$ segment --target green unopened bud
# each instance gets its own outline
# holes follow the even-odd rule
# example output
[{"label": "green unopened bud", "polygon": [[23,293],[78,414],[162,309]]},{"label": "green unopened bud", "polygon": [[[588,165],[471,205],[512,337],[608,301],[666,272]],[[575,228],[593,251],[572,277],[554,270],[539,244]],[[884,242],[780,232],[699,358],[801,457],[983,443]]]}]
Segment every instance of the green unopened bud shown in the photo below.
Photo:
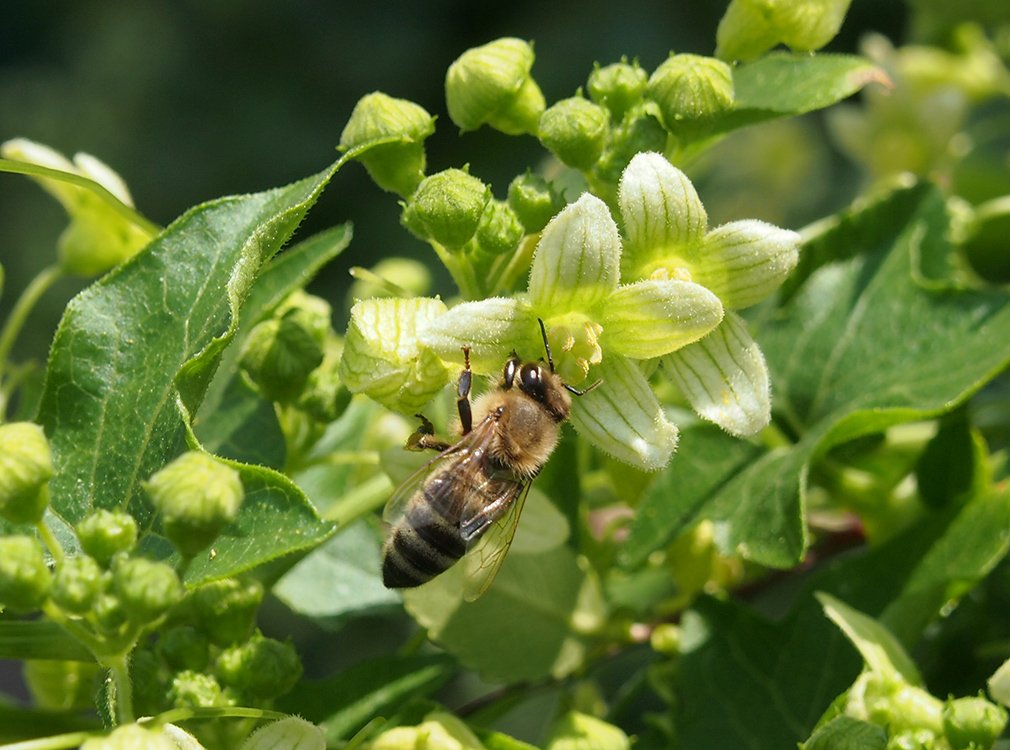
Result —
[{"label": "green unopened bud", "polygon": [[79,541],[83,550],[102,565],[107,566],[116,554],[132,549],[137,539],[137,527],[135,519],[129,514],[123,511],[110,511],[102,509],[88,516],[79,523],[76,529]]},{"label": "green unopened bud", "polygon": [[671,56],[655,70],[648,82],[648,96],[658,104],[666,128],[678,137],[689,139],[703,134],[713,119],[729,110],[733,105],[734,91],[731,67],[718,59],[690,54],[677,54]]},{"label": "green unopened bud", "polygon": [[410,415],[425,406],[448,381],[448,371],[441,359],[420,341],[421,334],[434,319],[447,311],[445,306],[439,299],[419,298],[404,299],[389,298],[360,301],[353,306],[340,367],[340,378],[351,392],[365,394],[391,409]]},{"label": "green unopened bud", "polygon": [[601,156],[607,138],[609,117],[606,109],[577,95],[557,102],[545,111],[540,119],[538,134],[540,141],[565,164],[576,169],[585,170],[592,166]]},{"label": "green unopened bud", "polygon": [[83,614],[89,611],[102,590],[102,570],[96,561],[88,555],[79,555],[64,560],[58,567],[55,574],[51,594],[54,603],[67,613],[76,614]]},{"label": "green unopened bud", "polygon": [[245,496],[238,472],[207,454],[199,451],[191,451],[182,455],[155,474],[144,485],[155,507],[161,514],[164,533],[183,555],[190,557],[211,544],[225,526],[233,521]]},{"label": "green unopened bud", "polygon": [[435,130],[435,119],[421,106],[407,100],[394,98],[380,92],[374,92],[361,98],[355,106],[341,136],[339,148],[344,151],[384,138],[395,138],[399,140],[371,147],[358,158],[379,187],[404,197],[411,194],[423,178],[426,164],[426,158],[423,143]]},{"label": "green unopened bud", "polygon": [[103,672],[97,664],[85,662],[34,659],[24,662],[23,676],[35,703],[40,708],[57,711],[82,711],[94,708],[94,699],[100,678]]},{"label": "green unopened bud", "polygon": [[524,234],[524,227],[510,206],[503,201],[491,200],[486,206],[472,243],[472,246],[478,255],[494,257],[512,252],[518,245]]},{"label": "green unopened bud", "polygon": [[350,402],[351,394],[340,380],[338,371],[344,343],[332,332],[326,339],[323,362],[311,373],[297,402],[298,409],[306,413],[319,422],[327,424],[336,420],[344,411]]},{"label": "green unopened bud", "polygon": [[658,653],[669,655],[675,655],[679,653],[681,641],[681,630],[677,625],[669,624],[662,624],[655,627],[650,636],[650,646]]},{"label": "green unopened bud", "polygon": [[127,622],[127,614],[119,597],[113,594],[105,593],[99,596],[93,606],[90,616],[99,632],[108,635],[115,634]]},{"label": "green unopened bud", "polygon": [[253,631],[257,611],[263,599],[263,586],[255,580],[241,581],[231,578],[205,584],[192,593],[192,603],[202,631],[218,646],[229,646],[247,640]]},{"label": "green unopened bud", "polygon": [[826,45],[838,32],[852,0],[732,0],[718,26],[716,54],[721,59],[746,61],[754,59],[781,42],[798,51],[814,51]]},{"label": "green unopened bud", "polygon": [[44,560],[42,546],[35,538],[26,536],[0,537],[0,606],[18,613],[27,613],[39,609],[46,599],[52,582],[52,578]]},{"label": "green unopened bud", "polygon": [[420,725],[405,727],[396,727],[382,733],[369,744],[370,750],[416,750],[421,747],[427,750],[484,750],[484,745],[467,725],[458,718],[444,711],[436,711],[427,715]]},{"label": "green unopened bud", "polygon": [[42,428],[36,424],[28,422],[17,422],[0,425],[0,516],[13,523],[37,523],[41,518],[49,500],[47,484],[54,472],[50,449]]},{"label": "green unopened bud", "polygon": [[502,38],[463,53],[448,69],[445,85],[447,107],[451,119],[463,131],[475,130],[484,124],[511,135],[536,132],[538,122],[545,105],[543,95],[530,73],[535,58],[532,45],[517,38]]},{"label": "green unopened bud", "polygon": [[[149,242],[152,236],[149,230],[130,221],[95,193],[83,187],[51,178],[35,178],[38,183],[61,203],[70,217],[70,223],[57,242],[61,265],[69,273],[88,276],[104,272],[129,258]],[[91,155],[78,153],[72,162],[49,147],[23,139],[15,139],[0,145],[0,154],[7,158],[69,173],[90,179],[104,188],[126,206],[132,206],[132,200],[123,179],[108,166]]]},{"label": "green unopened bud", "polygon": [[245,343],[241,356],[241,365],[266,398],[282,403],[288,403],[298,397],[304,388],[311,372],[323,361],[322,345],[300,320],[301,315],[294,310],[281,317],[261,322],[251,331]]},{"label": "green unopened bud", "polygon": [[208,708],[229,705],[229,701],[225,696],[218,681],[211,675],[189,670],[185,670],[175,675],[168,693],[168,698],[175,708]]},{"label": "green unopened bud", "polygon": [[965,697],[946,701],[943,711],[944,733],[954,750],[968,750],[973,747],[980,750],[991,748],[997,737],[1001,735],[1008,719],[1007,711],[981,697]]},{"label": "green unopened bud", "polygon": [[80,750],[179,750],[179,746],[166,735],[164,729],[160,727],[151,729],[134,724],[117,727],[107,736],[89,738],[80,746]]},{"label": "green unopened bud", "polygon": [[611,204],[616,203],[619,182],[623,172],[630,162],[637,154],[645,152],[664,152],[669,135],[659,119],[658,108],[654,102],[649,101],[635,107],[629,111],[619,125],[611,130],[609,141],[604,151],[593,170],[594,191]]},{"label": "green unopened bud", "polygon": [[186,625],[173,628],[162,634],[158,641],[157,648],[158,653],[171,669],[179,671],[185,670],[200,671],[207,667],[209,655],[209,645],[207,636],[202,632],[191,626]]},{"label": "green unopened bud", "polygon": [[332,332],[332,307],[329,302],[318,296],[310,294],[302,290],[298,290],[293,293],[278,307],[275,317],[291,317],[300,325],[311,334],[316,341],[322,346]]},{"label": "green unopened bud", "polygon": [[292,645],[256,634],[244,644],[227,649],[220,654],[217,661],[216,671],[221,683],[238,691],[244,696],[259,699],[275,698],[287,692],[296,684],[302,673],[302,666],[296,651]]},{"label": "green unopened bud", "polygon": [[873,723],[887,727],[895,734],[909,731],[926,730],[936,735],[943,733],[943,703],[921,688],[901,683],[875,696],[868,691],[867,696],[867,718]]},{"label": "green unopened bud", "polygon": [[298,717],[288,717],[264,726],[249,737],[242,745],[240,750],[326,750],[326,735],[318,726]]},{"label": "green unopened bud", "polygon": [[448,169],[425,178],[404,206],[401,222],[416,236],[425,241],[433,241],[449,249],[459,249],[475,234],[486,206],[491,199],[490,189],[479,179],[460,169]]},{"label": "green unopened bud", "polygon": [[508,189],[508,202],[526,231],[531,234],[541,231],[555,214],[565,207],[564,200],[548,181],[542,177],[528,171],[512,180]]},{"label": "green unopened bud", "polygon": [[113,586],[128,619],[136,623],[145,624],[155,620],[164,614],[182,598],[183,590],[177,575],[171,567],[164,563],[152,561],[142,558],[131,558],[123,561],[116,566],[113,579]]},{"label": "green unopened bud", "polygon": [[590,98],[598,104],[606,107],[615,122],[619,122],[629,109],[640,102],[645,92],[648,76],[637,62],[628,63],[625,58],[621,62],[601,67],[597,64],[589,77],[587,87]]},{"label": "green unopened bud", "polygon": [[627,750],[630,746],[630,740],[622,730],[613,725],[589,715],[574,711],[570,711],[554,724],[546,746],[547,750]]}]

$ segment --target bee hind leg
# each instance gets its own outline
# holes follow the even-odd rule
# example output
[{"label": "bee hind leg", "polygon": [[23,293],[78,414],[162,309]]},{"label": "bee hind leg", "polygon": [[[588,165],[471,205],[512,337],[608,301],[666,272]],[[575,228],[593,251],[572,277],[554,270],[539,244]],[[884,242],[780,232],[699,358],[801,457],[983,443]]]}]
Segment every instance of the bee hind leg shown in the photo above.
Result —
[{"label": "bee hind leg", "polygon": [[421,451],[422,450],[434,450],[440,453],[450,447],[450,443],[439,440],[434,437],[434,426],[423,414],[415,414],[416,417],[421,420],[421,424],[413,434],[408,439],[405,447],[409,450]]}]

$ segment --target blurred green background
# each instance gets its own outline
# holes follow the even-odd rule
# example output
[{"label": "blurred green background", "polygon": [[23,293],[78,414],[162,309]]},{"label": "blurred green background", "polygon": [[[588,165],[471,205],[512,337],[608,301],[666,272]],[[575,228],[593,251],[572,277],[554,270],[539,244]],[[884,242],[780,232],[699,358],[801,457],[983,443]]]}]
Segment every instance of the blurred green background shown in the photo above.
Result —
[{"label": "blurred green background", "polygon": [[[318,171],[333,160],[341,130],[358,98],[374,89],[416,101],[438,116],[438,130],[428,143],[429,172],[470,162],[472,172],[491,184],[500,198],[514,175],[539,163],[545,152],[533,138],[510,138],[486,129],[461,136],[446,114],[442,86],[446,68],[463,50],[506,34],[535,40],[537,56],[534,73],[549,102],[572,95],[597,62],[608,64],[627,54],[652,71],[672,50],[709,54],[714,48],[715,29],[728,0],[542,3],[394,2],[183,0],[136,0],[131,3],[7,0],[0,29],[0,140],[26,136],[68,154],[87,151],[107,162],[127,180],[140,211],[163,226],[194,204],[220,196],[272,188]],[[789,125],[786,137],[754,129],[744,142],[726,144],[734,170],[694,170],[714,220],[757,216],[796,227],[845,203],[854,190],[851,175],[832,169],[813,117],[807,125]],[[302,229],[310,232],[352,219],[356,233],[350,249],[311,289],[331,299],[340,316],[351,265],[370,265],[389,254],[428,258],[429,251],[399,226],[397,201],[374,186],[360,166],[350,165],[338,175]],[[54,242],[66,223],[60,207],[20,175],[0,175],[0,260],[7,274],[0,310],[2,318],[27,281],[54,257]],[[907,9],[900,0],[857,0],[832,50],[855,51],[861,32],[872,28],[899,40]],[[84,284],[68,280],[50,292],[34,315],[14,357],[43,357],[65,301]],[[794,204],[776,203],[759,160],[741,157],[764,151],[785,191],[800,199]],[[452,292],[445,277],[439,277],[439,292]],[[806,181],[803,191],[794,190],[796,178]]]}]

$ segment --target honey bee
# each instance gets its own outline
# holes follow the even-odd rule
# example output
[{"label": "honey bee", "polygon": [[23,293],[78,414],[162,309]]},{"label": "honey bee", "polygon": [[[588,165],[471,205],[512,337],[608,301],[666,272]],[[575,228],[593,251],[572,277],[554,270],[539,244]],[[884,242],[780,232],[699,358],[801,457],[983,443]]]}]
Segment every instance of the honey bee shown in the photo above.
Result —
[{"label": "honey bee", "polygon": [[408,449],[436,449],[440,453],[398,487],[387,504],[384,515],[390,529],[383,550],[383,584],[388,588],[412,588],[427,582],[466,557],[464,598],[471,602],[483,594],[492,583],[508,552],[532,480],[539,474],[557,444],[561,424],[570,417],[571,394],[582,396],[600,383],[581,391],[567,384],[556,374],[544,324],[539,323],[548,362],[524,362],[514,353],[507,361],[498,387],[478,397],[471,406],[469,398],[472,378],[468,348],[463,348],[465,365],[457,384],[457,403],[462,437],[454,445],[434,439],[432,423],[419,414],[423,424],[408,442]]}]

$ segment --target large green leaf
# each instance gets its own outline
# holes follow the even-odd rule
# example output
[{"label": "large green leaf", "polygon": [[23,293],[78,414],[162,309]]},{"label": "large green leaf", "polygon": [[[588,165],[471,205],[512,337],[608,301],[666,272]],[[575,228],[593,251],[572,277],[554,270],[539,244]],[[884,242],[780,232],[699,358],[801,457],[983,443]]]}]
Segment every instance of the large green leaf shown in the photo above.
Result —
[{"label": "large green leaf", "polygon": [[[220,199],[190,210],[155,239],[145,250],[76,297],[68,306],[53,342],[39,416],[53,447],[56,474],[51,483],[52,509],[61,522],[73,524],[97,508],[127,508],[146,530],[153,523],[151,508],[140,483],[187,447],[188,420],[200,404],[223,351],[235,333],[239,311],[259,273],[299,223],[333,173],[333,168],[305,180],[264,193]],[[279,551],[299,549],[316,543],[329,532],[329,526],[319,521],[301,492],[282,475],[246,466],[242,472],[250,496],[214,560],[215,575],[224,575],[278,555]],[[235,545],[224,543],[229,539],[241,540]]]},{"label": "large green leaf", "polygon": [[726,132],[748,125],[780,117],[801,114],[830,106],[852,95],[871,82],[886,83],[888,79],[881,69],[865,58],[850,55],[820,54],[814,55],[783,52],[775,52],[734,70],[734,109],[713,123],[713,134]]},{"label": "large green leaf", "polygon": [[[962,289],[934,274],[952,252],[947,240],[948,219],[941,194],[924,184],[890,194],[877,203],[846,215],[803,250],[821,261],[776,316],[757,334],[771,371],[776,419],[797,442],[751,459],[750,448],[733,448],[728,440],[705,436],[699,442],[701,472],[711,475],[698,480],[662,478],[646,500],[635,523],[624,560],[638,561],[702,516],[726,523],[723,543],[751,559],[770,566],[789,567],[801,559],[807,544],[802,492],[809,463],[836,444],[904,422],[950,412],[1010,362],[1010,296],[1005,291]],[[677,461],[689,464],[671,472],[691,473],[691,432],[685,432]]]},{"label": "large green leaf", "polygon": [[[742,604],[704,599],[684,617],[683,655],[679,664],[678,731],[685,747],[791,747],[808,736],[833,700],[851,685],[863,665],[852,645],[824,613],[813,592],[825,591],[880,620],[910,649],[931,620],[952,600],[938,597],[956,578],[960,595],[979,582],[1007,552],[1010,524],[1010,494],[977,497],[962,508],[933,513],[911,530],[874,549],[832,561],[807,580],[790,614],[778,621],[765,618]],[[948,568],[938,565],[941,551],[964,550]],[[929,597],[919,596],[924,588],[932,591]]]}]

